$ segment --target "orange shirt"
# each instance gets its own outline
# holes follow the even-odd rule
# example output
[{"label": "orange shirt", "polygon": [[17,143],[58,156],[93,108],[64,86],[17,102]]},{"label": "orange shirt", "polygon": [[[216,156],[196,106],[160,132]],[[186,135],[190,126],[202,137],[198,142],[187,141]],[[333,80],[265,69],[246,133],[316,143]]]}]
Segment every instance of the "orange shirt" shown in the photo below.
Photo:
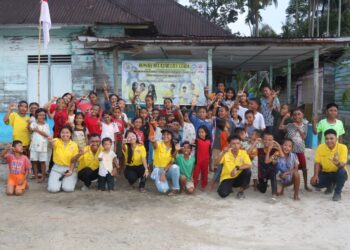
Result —
[{"label": "orange shirt", "polygon": [[228,139],[229,135],[228,131],[223,131],[220,135],[220,140],[221,150],[222,150],[229,146]]}]

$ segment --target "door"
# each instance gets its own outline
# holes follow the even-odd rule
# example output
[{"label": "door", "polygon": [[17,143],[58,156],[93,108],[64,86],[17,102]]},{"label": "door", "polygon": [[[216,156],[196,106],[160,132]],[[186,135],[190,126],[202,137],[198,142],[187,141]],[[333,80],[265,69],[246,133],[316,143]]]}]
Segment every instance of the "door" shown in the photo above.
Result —
[{"label": "door", "polygon": [[28,102],[37,102],[41,105],[44,105],[49,99],[49,76],[48,78],[49,70],[48,65],[41,65],[40,68],[40,100],[38,100],[38,68],[37,64],[28,64],[27,73],[28,80],[27,90],[27,94]]},{"label": "door", "polygon": [[68,92],[72,92],[72,80],[71,69],[71,65],[67,65],[65,64],[61,65],[57,65],[53,64],[50,68],[51,89],[50,98],[55,97],[53,96],[59,97]]}]

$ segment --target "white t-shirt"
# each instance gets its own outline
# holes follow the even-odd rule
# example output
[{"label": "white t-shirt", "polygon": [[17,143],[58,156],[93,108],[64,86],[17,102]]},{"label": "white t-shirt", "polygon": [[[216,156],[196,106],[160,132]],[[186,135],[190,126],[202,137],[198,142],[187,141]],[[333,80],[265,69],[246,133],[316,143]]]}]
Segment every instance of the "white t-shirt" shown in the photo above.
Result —
[{"label": "white t-shirt", "polygon": [[[48,146],[48,139],[45,137],[36,132],[33,132],[32,135],[30,147],[30,150],[36,152],[47,152]],[[41,131],[46,133],[46,134],[50,135],[50,131],[49,126],[47,123],[43,124],[37,124],[36,121],[35,121],[30,124],[30,128],[32,129],[37,128]]]},{"label": "white t-shirt", "polygon": [[105,177],[108,173],[112,173],[113,167],[113,160],[118,156],[111,150],[109,152],[105,152],[103,150],[99,155],[98,157],[100,161],[99,162],[99,176]]},{"label": "white t-shirt", "polygon": [[248,109],[241,106],[240,105],[237,112],[238,114],[242,119],[241,123],[244,124],[245,124],[245,113]]},{"label": "white t-shirt", "polygon": [[253,125],[256,129],[263,130],[266,128],[265,123],[265,121],[263,115],[261,113],[257,112],[255,115],[255,117]]},{"label": "white t-shirt", "polygon": [[109,123],[111,124],[107,124],[103,122],[101,124],[102,131],[101,136],[101,140],[108,137],[109,138],[114,142],[115,140],[115,134],[120,132],[117,124],[113,122]]}]

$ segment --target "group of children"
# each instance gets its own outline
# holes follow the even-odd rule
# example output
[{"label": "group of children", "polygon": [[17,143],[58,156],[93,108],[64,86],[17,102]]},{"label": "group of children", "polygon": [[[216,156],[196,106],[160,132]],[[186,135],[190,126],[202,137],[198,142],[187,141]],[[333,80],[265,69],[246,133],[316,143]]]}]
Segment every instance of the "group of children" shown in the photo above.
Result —
[{"label": "group of children", "polygon": [[[307,122],[304,118],[303,110],[299,108],[292,109],[286,104],[280,106],[277,97],[268,85],[263,88],[264,97],[248,99],[248,93],[240,91],[236,95],[234,90],[230,88],[225,90],[224,84],[220,83],[216,93],[211,94],[205,89],[208,105],[204,107],[197,107],[195,101],[190,105],[181,107],[173,104],[172,98],[165,98],[163,108],[154,106],[153,96],[147,95],[144,100],[132,98],[135,117],[129,119],[125,113],[126,103],[115,94],[109,95],[106,84],[104,88],[104,102],[100,104],[97,93],[93,92],[79,99],[72,93],[67,93],[60,98],[55,98],[41,108],[39,104],[20,101],[17,105],[11,104],[3,121],[13,127],[13,143],[2,152],[1,156],[8,160],[9,168],[7,195],[22,195],[27,185],[27,176],[31,174],[40,182],[45,182],[48,162],[50,175],[48,183],[50,191],[68,190],[73,192],[77,178],[75,170],[79,160],[86,152],[90,136],[98,136],[102,142],[97,155],[98,161],[98,190],[114,190],[114,176],[123,171],[130,184],[134,182],[130,177],[135,169],[129,168],[133,166],[142,167],[141,182],[140,191],[144,191],[145,181],[149,174],[155,183],[159,192],[173,195],[184,191],[191,195],[198,187],[204,192],[209,182],[209,171],[214,172],[210,185],[214,190],[225,170],[225,166],[218,161],[221,153],[230,151],[230,137],[238,136],[241,142],[239,147],[247,153],[251,161],[252,185],[255,189],[265,194],[270,180],[273,199],[283,194],[285,186],[294,185],[294,199],[299,200],[300,177],[298,171],[302,170],[305,190],[311,191],[308,185],[305,151],[305,141],[307,134]],[[337,119],[338,106],[333,103],[326,106],[326,119],[319,121],[316,116],[313,121],[313,133],[322,133],[331,127],[336,129],[339,138],[345,133],[342,122]],[[51,134],[47,119],[47,115],[54,120],[53,134]],[[61,176],[64,181],[51,177],[51,175]],[[54,150],[50,161],[50,148]],[[167,183],[171,179],[172,189]],[[134,140],[134,144],[130,144],[130,140]]]}]

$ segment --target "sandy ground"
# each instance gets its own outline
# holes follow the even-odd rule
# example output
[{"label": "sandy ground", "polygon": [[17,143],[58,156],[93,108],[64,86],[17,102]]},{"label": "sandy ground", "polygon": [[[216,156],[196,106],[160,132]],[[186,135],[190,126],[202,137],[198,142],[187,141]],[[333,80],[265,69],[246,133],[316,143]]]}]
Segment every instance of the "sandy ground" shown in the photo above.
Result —
[{"label": "sandy ground", "polygon": [[331,197],[317,191],[308,194],[302,189],[300,202],[292,201],[292,189],[288,188],[284,196],[275,203],[271,203],[271,194],[260,194],[251,189],[246,192],[246,200],[237,200],[233,194],[226,199],[222,199],[214,192],[197,192],[194,196],[183,195],[168,197],[157,194],[151,180],[147,184],[148,192],[144,195],[130,188],[122,177],[118,177],[117,191],[111,193],[94,191],[84,192],[80,191],[81,182],[74,193],[50,194],[46,192],[46,185],[31,181],[29,191],[22,197],[8,197],[4,194],[5,190],[7,168],[2,164],[0,171],[0,249],[142,249],[287,249],[350,249],[350,240],[349,233],[350,217],[348,211],[350,205],[349,194],[349,183],[346,184],[342,201],[337,203],[330,201]]}]

